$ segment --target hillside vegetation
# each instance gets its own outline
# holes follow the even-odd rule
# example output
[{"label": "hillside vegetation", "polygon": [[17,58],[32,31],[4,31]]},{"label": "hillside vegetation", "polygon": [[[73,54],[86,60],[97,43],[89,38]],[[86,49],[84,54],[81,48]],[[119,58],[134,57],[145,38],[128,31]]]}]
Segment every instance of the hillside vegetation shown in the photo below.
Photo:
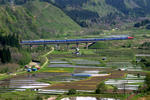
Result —
[{"label": "hillside vegetation", "polygon": [[114,24],[119,23],[123,21],[127,21],[127,19],[144,17],[148,16],[150,13],[150,11],[147,9],[150,9],[150,1],[148,0],[43,0],[41,1],[46,1],[62,9],[68,15],[74,20],[81,26],[85,27],[93,25],[93,23],[104,24],[108,23],[110,24]]},{"label": "hillside vegetation", "polygon": [[19,5],[13,5],[0,3],[2,4],[0,7],[0,30],[6,31],[4,32],[8,34],[16,33],[21,35],[23,39],[29,39],[48,38],[53,37],[66,36],[75,33],[80,30],[80,26],[77,24],[70,18],[58,8],[50,4],[45,2],[41,2],[37,0],[31,1],[29,2],[19,3],[19,0],[15,3]]},{"label": "hillside vegetation", "polygon": [[[138,22],[142,19],[149,19],[150,11],[149,12],[150,6],[150,1],[148,0],[0,0],[0,30],[5,31],[5,33],[9,34],[16,33],[21,35],[23,39],[29,39],[50,38],[63,38],[71,36],[78,34],[85,33],[82,29],[81,27],[85,27],[90,29],[92,27],[93,31],[96,27],[98,29],[102,28],[103,29],[110,29],[113,27],[120,27],[129,23],[133,23]],[[147,29],[149,29],[149,25],[148,24]]]}]

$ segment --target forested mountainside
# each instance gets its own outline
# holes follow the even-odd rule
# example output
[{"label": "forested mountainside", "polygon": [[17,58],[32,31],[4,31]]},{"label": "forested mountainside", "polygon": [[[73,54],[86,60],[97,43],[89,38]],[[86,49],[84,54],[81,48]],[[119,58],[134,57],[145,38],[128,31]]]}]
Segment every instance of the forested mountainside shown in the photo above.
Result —
[{"label": "forested mountainside", "polygon": [[44,38],[55,37],[68,36],[73,34],[80,33],[81,27],[90,27],[94,25],[105,25],[109,28],[109,25],[114,25],[131,22],[134,21],[134,22],[138,21],[139,18],[148,18],[150,14],[150,1],[148,0],[0,0],[0,30],[4,31],[8,34],[13,33],[21,34],[24,39],[37,38]]},{"label": "forested mountainside", "polygon": [[62,11],[58,8],[49,3],[40,1],[38,0],[14,0],[14,3],[11,3],[10,0],[8,0],[8,2],[5,1],[7,0],[0,0],[0,30],[5,31],[2,33],[7,34],[5,33],[10,34],[16,33],[21,35],[23,39],[29,39],[34,38],[32,39],[42,38],[59,37],[63,35],[67,35],[66,36],[71,34],[76,33],[76,31],[80,30],[80,26],[76,23]]},{"label": "forested mountainside", "polygon": [[[51,3],[60,8],[68,15],[79,24],[84,27],[85,27],[88,25],[93,25],[93,23],[103,23],[101,24],[110,23],[116,23],[120,21],[126,21],[126,19],[137,18],[141,17],[145,17],[149,15],[150,13],[149,8],[150,10],[150,1],[148,0],[41,0],[44,1]],[[114,18],[115,20],[117,22],[114,22]]]}]

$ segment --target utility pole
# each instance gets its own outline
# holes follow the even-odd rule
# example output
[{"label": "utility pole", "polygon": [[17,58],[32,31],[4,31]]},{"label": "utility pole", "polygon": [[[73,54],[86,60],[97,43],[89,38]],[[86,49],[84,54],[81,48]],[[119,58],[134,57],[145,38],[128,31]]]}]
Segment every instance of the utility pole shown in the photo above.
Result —
[{"label": "utility pole", "polygon": [[86,49],[88,49],[88,42],[86,42]]}]

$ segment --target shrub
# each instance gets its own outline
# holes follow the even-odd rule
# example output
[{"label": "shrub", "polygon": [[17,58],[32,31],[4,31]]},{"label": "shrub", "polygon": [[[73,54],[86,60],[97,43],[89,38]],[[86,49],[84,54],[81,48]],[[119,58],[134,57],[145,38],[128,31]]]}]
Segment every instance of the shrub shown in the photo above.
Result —
[{"label": "shrub", "polygon": [[27,51],[23,51],[25,52],[22,52],[22,56],[19,62],[20,65],[24,65],[28,64],[31,60],[31,56],[30,53],[27,52]]},{"label": "shrub", "polygon": [[150,91],[150,73],[147,73],[145,80],[145,83],[147,87],[147,90]]},{"label": "shrub", "polygon": [[118,89],[115,85],[113,88],[113,91],[114,93],[118,91]]},{"label": "shrub", "polygon": [[76,94],[76,90],[74,89],[70,89],[67,94],[68,95],[72,95]]},{"label": "shrub", "polygon": [[107,91],[107,88],[104,82],[103,82],[99,84],[96,89],[95,92],[97,94],[103,93]]},{"label": "shrub", "polygon": [[96,94],[100,94],[101,92],[101,91],[98,87],[95,91]]}]

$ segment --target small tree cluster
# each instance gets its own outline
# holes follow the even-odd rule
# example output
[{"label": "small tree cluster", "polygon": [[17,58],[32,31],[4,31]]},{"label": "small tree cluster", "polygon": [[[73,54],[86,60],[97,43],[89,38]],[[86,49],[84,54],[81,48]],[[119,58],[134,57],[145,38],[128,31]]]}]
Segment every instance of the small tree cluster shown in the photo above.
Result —
[{"label": "small tree cluster", "polygon": [[77,93],[78,92],[74,89],[70,89],[67,94],[68,95],[73,95]]},{"label": "small tree cluster", "polygon": [[[1,35],[0,36],[0,44],[4,46],[9,45],[7,46],[15,47],[19,47],[19,36],[15,34],[11,35],[12,34],[8,35],[5,36]],[[0,31],[0,34],[3,34],[5,32]]]},{"label": "small tree cluster", "polygon": [[139,49],[150,49],[150,42],[145,42],[139,46]]},{"label": "small tree cluster", "polygon": [[145,78],[144,81],[144,85],[140,85],[138,88],[137,94],[138,93],[149,93],[150,91],[150,73],[147,73]]},{"label": "small tree cluster", "polygon": [[147,20],[144,20],[135,24],[134,23],[134,27],[140,28],[138,27],[144,26],[148,24],[150,24],[150,20],[146,19]]},{"label": "small tree cluster", "polygon": [[104,82],[103,82],[101,83],[97,86],[97,87],[95,91],[96,94],[105,93],[107,90],[107,88]]},{"label": "small tree cluster", "polygon": [[150,58],[148,57],[142,57],[140,61],[140,65],[143,67],[148,67],[146,68],[150,67]]},{"label": "small tree cluster", "polygon": [[9,48],[2,48],[4,49],[0,50],[0,54],[1,62],[3,63],[7,63],[11,61],[11,54]]},{"label": "small tree cluster", "polygon": [[20,60],[19,61],[20,66],[21,65],[25,65],[29,63],[32,59],[32,58],[29,52],[25,51],[23,51],[21,52],[22,56]]}]

